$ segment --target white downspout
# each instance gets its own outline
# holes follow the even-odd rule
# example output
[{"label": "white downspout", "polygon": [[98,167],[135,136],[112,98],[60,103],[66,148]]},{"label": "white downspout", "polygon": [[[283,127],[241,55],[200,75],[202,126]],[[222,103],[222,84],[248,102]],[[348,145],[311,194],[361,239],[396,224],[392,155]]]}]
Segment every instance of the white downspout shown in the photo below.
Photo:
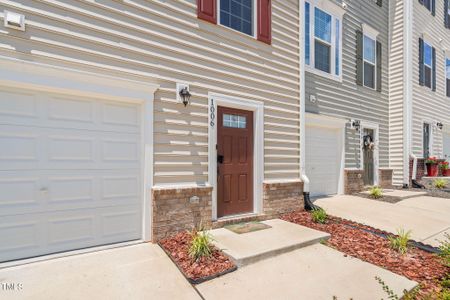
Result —
[{"label": "white downspout", "polygon": [[417,163],[417,158],[413,155],[412,144],[412,77],[413,71],[412,64],[413,60],[412,56],[413,42],[413,8],[414,4],[413,1],[403,0],[404,6],[403,25],[404,35],[404,59],[403,64],[405,77],[403,107],[403,143],[404,147],[403,158],[403,187],[409,187],[409,161],[411,156],[414,160],[413,173],[413,178],[415,178],[415,174]]},{"label": "white downspout", "polygon": [[306,147],[306,132],[305,134],[306,127],[305,122],[306,124],[305,101],[305,56],[303,51],[305,43],[305,27],[303,22],[304,18],[305,0],[299,0],[299,74],[300,96],[300,109],[299,113],[300,117],[299,125],[300,133],[300,177],[304,184],[304,193],[307,193],[309,196],[309,187],[310,183],[309,179],[306,174],[306,157],[305,153]]}]

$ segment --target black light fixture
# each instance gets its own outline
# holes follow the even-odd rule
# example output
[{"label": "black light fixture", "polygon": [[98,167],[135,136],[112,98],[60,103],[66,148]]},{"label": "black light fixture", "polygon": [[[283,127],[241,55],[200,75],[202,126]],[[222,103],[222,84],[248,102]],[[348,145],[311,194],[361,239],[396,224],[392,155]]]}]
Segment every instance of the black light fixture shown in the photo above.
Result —
[{"label": "black light fixture", "polygon": [[440,130],[444,129],[443,128],[443,124],[441,122],[437,122],[436,125],[439,129]]},{"label": "black light fixture", "polygon": [[189,92],[188,87],[182,87],[184,88],[180,89],[179,94],[180,98],[181,98],[183,105],[184,103],[185,108],[190,102],[191,93]]},{"label": "black light fixture", "polygon": [[354,130],[359,131],[360,129],[361,124],[359,120],[351,120],[351,128],[356,129]]}]

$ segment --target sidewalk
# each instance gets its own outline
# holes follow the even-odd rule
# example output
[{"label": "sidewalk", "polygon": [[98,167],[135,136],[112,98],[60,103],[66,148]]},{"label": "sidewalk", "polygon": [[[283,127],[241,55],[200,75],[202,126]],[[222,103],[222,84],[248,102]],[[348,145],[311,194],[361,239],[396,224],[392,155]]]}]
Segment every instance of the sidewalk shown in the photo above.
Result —
[{"label": "sidewalk", "polygon": [[411,230],[412,239],[421,242],[434,246],[439,246],[439,240],[443,240],[444,232],[450,232],[450,199],[446,199],[423,196],[404,200],[395,204],[373,200],[361,197],[344,195],[340,195],[332,197],[319,199],[313,202],[326,210],[328,214],[347,219],[374,227],[392,233],[396,233],[398,229]]}]

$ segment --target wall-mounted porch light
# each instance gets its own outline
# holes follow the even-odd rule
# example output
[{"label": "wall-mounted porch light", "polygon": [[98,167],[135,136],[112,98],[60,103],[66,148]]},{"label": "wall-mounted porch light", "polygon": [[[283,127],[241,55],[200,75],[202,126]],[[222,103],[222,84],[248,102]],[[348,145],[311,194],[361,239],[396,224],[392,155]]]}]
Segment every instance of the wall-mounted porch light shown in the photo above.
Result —
[{"label": "wall-mounted porch light", "polygon": [[443,123],[439,122],[437,122],[436,125],[439,130],[442,130],[443,128]]},{"label": "wall-mounted porch light", "polygon": [[358,131],[360,130],[361,125],[359,120],[352,120],[354,119],[350,120],[350,128],[355,130]]},{"label": "wall-mounted porch light", "polygon": [[177,88],[176,86],[177,92],[177,99],[178,101],[183,103],[185,107],[190,103],[190,100],[191,94],[189,90],[189,85],[185,84],[181,84],[177,83]]}]

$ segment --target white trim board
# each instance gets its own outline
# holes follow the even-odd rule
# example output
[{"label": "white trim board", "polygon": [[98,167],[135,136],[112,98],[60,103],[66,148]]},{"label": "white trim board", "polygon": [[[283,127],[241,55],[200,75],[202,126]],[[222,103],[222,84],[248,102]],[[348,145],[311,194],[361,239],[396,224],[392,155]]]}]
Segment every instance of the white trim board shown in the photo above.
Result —
[{"label": "white trim board", "polygon": [[134,81],[123,78],[59,67],[0,56],[0,86],[11,88],[23,89],[83,97],[141,104],[142,120],[142,152],[144,164],[143,171],[143,193],[142,206],[143,221],[142,240],[151,241],[151,189],[153,185],[153,103],[155,91],[160,87],[156,84]]},{"label": "white trim board", "polygon": [[254,179],[253,186],[253,199],[254,203],[253,208],[253,212],[258,214],[262,212],[262,187],[264,179],[264,106],[262,102],[249,100],[210,92],[208,95],[208,170],[208,184],[213,187],[212,196],[212,221],[217,220],[217,151],[216,147],[217,143],[217,106],[221,106],[245,110],[254,112],[254,148],[253,175]]},{"label": "white trim board", "polygon": [[374,139],[375,143],[374,158],[374,184],[375,186],[379,184],[379,176],[378,172],[379,168],[379,142],[380,144],[379,137],[379,124],[371,122],[365,121],[361,121],[360,132],[360,170],[364,170],[364,160],[363,139],[362,141],[363,136],[362,136],[364,128],[370,129],[374,130],[375,135]]},{"label": "white trim board", "polygon": [[[338,194],[344,194],[344,179],[345,173],[344,175],[345,163],[345,131],[348,120],[335,117],[328,116],[317,114],[310,113],[306,113],[306,123],[305,130],[308,130],[308,127],[320,127],[338,129],[340,137],[341,145],[340,144],[341,152],[341,163],[340,161],[341,168],[339,172],[338,190]],[[304,156],[306,157],[306,152]]]}]

